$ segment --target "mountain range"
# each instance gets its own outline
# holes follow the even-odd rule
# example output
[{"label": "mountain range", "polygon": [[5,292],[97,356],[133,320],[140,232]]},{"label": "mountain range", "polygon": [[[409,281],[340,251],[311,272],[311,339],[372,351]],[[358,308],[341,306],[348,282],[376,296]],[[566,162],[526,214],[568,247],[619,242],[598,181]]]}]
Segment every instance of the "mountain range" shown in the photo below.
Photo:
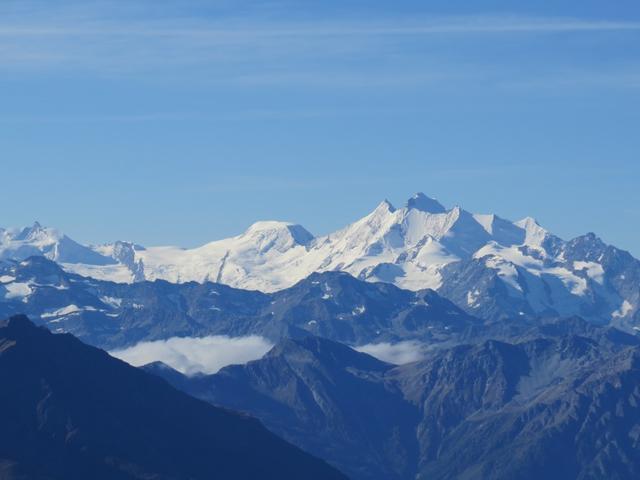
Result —
[{"label": "mountain range", "polygon": [[[372,213],[337,232],[316,238],[301,226],[280,222],[258,222],[239,236],[192,249],[149,247],[122,241],[100,246],[81,245],[55,229],[41,226],[0,230],[0,318],[11,318],[0,324],[0,422],[0,478],[87,478],[162,478],[315,478],[344,478],[317,456],[355,480],[487,479],[630,479],[640,476],[640,262],[627,252],[605,244],[594,233],[563,241],[530,218],[515,222],[441,205],[423,194],[415,194],[401,209],[383,201]],[[202,361],[177,371],[160,361],[135,369],[93,347],[122,356],[177,341],[188,347],[178,353],[186,357],[213,354],[220,344],[198,343],[213,338],[231,341],[259,336],[260,350],[249,363],[207,369]],[[380,353],[406,350],[411,354],[400,357]]]},{"label": "mountain range", "polygon": [[229,366],[212,375],[184,376],[161,363],[151,364],[143,368],[166,379],[176,387],[213,404],[247,412],[260,418],[272,431],[309,452],[329,461],[355,480],[455,479],[631,479],[640,476],[640,339],[611,327],[594,327],[583,320],[575,319],[545,323],[507,342],[490,340],[473,345],[463,344],[431,351],[424,360],[400,366],[390,365],[338,343],[315,337],[282,340],[263,358],[244,365]]},{"label": "mountain range", "polygon": [[640,262],[627,252],[606,244],[592,233],[566,241],[547,231],[530,217],[513,223],[496,215],[473,214],[459,207],[448,209],[435,200],[420,193],[410,198],[401,209],[384,200],[370,214],[338,231],[324,236],[315,237],[300,225],[274,221],[258,222],[236,237],[212,242],[197,248],[149,247],[123,241],[97,246],[82,246],[56,230],[36,224],[29,228],[0,230],[0,259],[22,260],[37,253],[55,261],[68,271],[97,279],[124,282],[162,279],[173,283],[212,282],[269,293],[288,288],[315,272],[342,271],[365,281],[390,283],[407,290],[434,289],[473,316],[494,320],[506,318],[579,315],[599,323],[611,323],[630,330],[640,324]]},{"label": "mountain range", "polygon": [[310,333],[353,345],[414,339],[433,344],[445,343],[480,334],[484,322],[468,314],[431,290],[415,292],[400,289],[392,284],[364,282],[344,272],[315,273],[290,288],[267,294],[256,291],[248,291],[210,282],[173,284],[165,281],[142,281],[131,284],[102,281],[67,272],[56,263],[41,256],[35,256],[19,262],[6,261],[0,265],[0,318],[25,313],[36,323],[47,326],[51,331],[71,333],[87,343],[110,350],[128,347],[140,342],[179,337],[201,337],[209,335],[225,335],[230,336],[259,335],[273,341]]}]

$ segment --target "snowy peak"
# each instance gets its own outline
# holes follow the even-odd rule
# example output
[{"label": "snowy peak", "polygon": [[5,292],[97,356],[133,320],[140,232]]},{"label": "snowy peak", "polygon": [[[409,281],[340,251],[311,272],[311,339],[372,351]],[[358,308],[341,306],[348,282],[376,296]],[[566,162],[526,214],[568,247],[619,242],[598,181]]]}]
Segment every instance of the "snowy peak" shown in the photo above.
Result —
[{"label": "snowy peak", "polygon": [[309,243],[314,237],[310,232],[300,225],[287,222],[275,221],[260,221],[253,224],[245,231],[244,236],[253,236],[257,235],[278,236],[283,235],[288,236],[298,244],[305,245]]},{"label": "snowy peak", "polygon": [[472,214],[457,206],[449,212],[449,226],[445,234],[442,239],[442,243],[453,253],[462,258],[467,258],[488,242],[491,238],[482,225],[478,223]]},{"label": "snowy peak", "polygon": [[280,248],[290,248],[299,245],[303,246],[308,244],[315,238],[310,232],[300,225],[287,222],[275,221],[260,221],[251,225],[239,238],[243,238],[254,239],[260,242],[264,242],[269,243]]},{"label": "snowy peak", "polygon": [[501,245],[520,245],[524,243],[526,237],[525,232],[522,228],[511,222],[493,214],[486,215],[480,214],[474,214],[473,217],[485,230],[492,238],[492,240]]},{"label": "snowy peak", "polygon": [[8,229],[4,231],[4,241],[8,242],[12,241],[17,242],[36,243],[41,246],[51,245],[59,241],[63,236],[59,231],[53,228],[43,227],[37,220],[32,226],[16,229]]},{"label": "snowy peak", "polygon": [[372,213],[371,215],[383,215],[391,213],[395,213],[396,209],[387,199],[384,199],[383,201],[379,203]]},{"label": "snowy peak", "polygon": [[0,231],[0,259],[22,260],[32,256],[42,255],[52,260],[62,263],[79,263],[103,266],[115,263],[113,259],[108,258],[74,241],[56,229],[42,226],[39,222],[35,222],[32,226],[18,229],[8,229]]},{"label": "snowy peak", "polygon": [[523,229],[525,233],[525,238],[524,243],[528,245],[541,246],[548,235],[548,232],[542,227],[540,225],[537,220],[531,217],[526,217],[521,220],[513,224]]},{"label": "snowy peak", "polygon": [[406,206],[407,209],[416,209],[428,213],[432,213],[437,214],[446,212],[445,207],[436,200],[425,195],[424,193],[419,192],[415,194],[407,201]]}]

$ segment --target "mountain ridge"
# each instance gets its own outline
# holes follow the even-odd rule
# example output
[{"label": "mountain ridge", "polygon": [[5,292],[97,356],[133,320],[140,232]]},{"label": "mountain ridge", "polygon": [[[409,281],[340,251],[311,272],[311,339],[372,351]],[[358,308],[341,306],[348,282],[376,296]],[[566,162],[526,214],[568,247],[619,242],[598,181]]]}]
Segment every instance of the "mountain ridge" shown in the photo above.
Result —
[{"label": "mountain ridge", "polygon": [[[299,225],[286,222],[257,222],[240,235],[191,249],[172,247],[146,247],[124,242],[92,248],[100,258],[93,263],[73,262],[69,256],[55,257],[50,244],[40,253],[56,260],[67,270],[93,278],[123,282],[161,279],[176,283],[213,281],[240,288],[272,292],[284,289],[318,271],[344,271],[362,280],[387,282],[414,291],[430,288],[440,292],[471,314],[494,320],[507,317],[553,315],[584,315],[597,322],[611,321],[631,328],[640,322],[640,262],[627,252],[605,244],[591,233],[566,241],[550,233],[530,216],[514,223],[495,215],[473,214],[458,206],[448,209],[435,200],[421,193],[410,198],[401,209],[384,200],[368,215],[333,233],[316,237]],[[15,239],[6,236],[0,255],[24,256]],[[474,283],[461,281],[463,273],[496,286],[493,290],[478,290]],[[36,244],[27,252],[33,255]]]}]

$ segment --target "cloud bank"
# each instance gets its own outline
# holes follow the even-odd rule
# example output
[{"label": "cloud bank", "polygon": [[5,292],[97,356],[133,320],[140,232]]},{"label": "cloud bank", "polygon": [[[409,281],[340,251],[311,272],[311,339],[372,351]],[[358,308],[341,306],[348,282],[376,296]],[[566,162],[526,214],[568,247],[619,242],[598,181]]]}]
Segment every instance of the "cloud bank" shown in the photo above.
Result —
[{"label": "cloud bank", "polygon": [[385,342],[354,347],[357,351],[368,354],[380,360],[393,364],[400,365],[417,361],[423,359],[427,346],[421,342],[415,341],[404,341],[393,344]]},{"label": "cloud bank", "polygon": [[187,375],[199,373],[211,374],[230,364],[243,364],[260,358],[274,346],[264,338],[259,336],[236,337],[218,336],[210,336],[201,338],[183,337],[175,337],[165,340],[142,342],[126,349],[108,352],[113,356],[122,360],[134,366],[140,366],[156,361],[160,361]]}]

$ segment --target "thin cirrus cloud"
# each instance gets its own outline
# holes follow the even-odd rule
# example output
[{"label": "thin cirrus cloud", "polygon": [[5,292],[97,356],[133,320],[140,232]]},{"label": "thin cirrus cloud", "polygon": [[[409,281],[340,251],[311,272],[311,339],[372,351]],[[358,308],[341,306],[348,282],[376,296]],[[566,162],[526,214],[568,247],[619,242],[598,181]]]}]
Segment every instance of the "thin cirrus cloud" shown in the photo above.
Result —
[{"label": "thin cirrus cloud", "polygon": [[[361,55],[375,55],[382,51],[397,52],[403,42],[425,42],[427,37],[440,36],[459,37],[485,35],[541,34],[640,31],[640,22],[610,21],[512,16],[456,16],[424,18],[395,17],[391,19],[350,22],[320,19],[313,21],[291,18],[277,19],[247,15],[243,17],[221,16],[205,18],[188,11],[147,18],[111,7],[106,3],[107,14],[98,8],[59,9],[54,17],[36,3],[32,10],[24,9],[9,14],[0,7],[0,66],[4,69],[21,66],[90,68],[113,72],[163,68],[178,65],[199,65],[211,69],[234,66],[239,69],[232,76],[215,78],[235,82],[243,79],[252,62],[265,62],[287,67],[289,62],[301,61],[310,58],[328,61],[352,60]],[[249,83],[305,82],[322,77],[313,72],[311,76],[296,77],[297,68],[278,75],[271,73],[250,77]],[[334,69],[335,75],[322,82],[361,83],[360,76]],[[423,71],[410,72],[411,81],[430,81],[444,76],[426,67]],[[383,83],[393,85],[402,82],[394,78],[385,78]],[[365,71],[364,77],[372,77]]]},{"label": "thin cirrus cloud", "polygon": [[200,338],[182,337],[176,337],[164,340],[141,342],[129,348],[108,352],[113,356],[135,366],[145,365],[153,362],[160,361],[187,375],[202,373],[208,374],[215,373],[225,366],[233,364],[243,364],[260,358],[272,348],[273,344],[259,336],[236,337],[220,336],[209,336]]},{"label": "thin cirrus cloud", "polygon": [[640,65],[634,68],[627,68],[613,72],[594,72],[574,70],[569,70],[559,74],[542,76],[537,78],[521,79],[513,80],[502,82],[500,86],[506,89],[515,90],[545,89],[552,90],[560,90],[565,91],[566,87],[577,88],[600,88],[598,87],[630,89],[640,88]]},{"label": "thin cirrus cloud", "polygon": [[517,16],[486,16],[437,17],[420,20],[399,18],[384,22],[374,20],[358,23],[318,21],[275,21],[255,19],[240,21],[232,18],[227,21],[207,21],[191,19],[157,19],[146,21],[123,19],[100,20],[99,16],[83,18],[82,23],[88,26],[78,26],[75,18],[72,25],[59,18],[50,24],[39,21],[32,23],[21,21],[20,17],[13,19],[18,25],[0,24],[0,36],[9,37],[128,37],[180,37],[225,42],[248,43],[258,39],[284,37],[332,37],[415,36],[441,34],[541,33],[599,31],[640,31],[640,22],[628,21],[602,21],[554,18],[529,18]]},{"label": "thin cirrus cloud", "polygon": [[[319,15],[305,18],[295,16],[296,8],[275,7],[274,11],[219,8],[215,14],[201,14],[195,1],[156,7],[139,0],[125,4],[106,0],[98,3],[64,2],[54,8],[43,2],[7,2],[13,9],[0,2],[0,72],[32,75],[50,72],[111,78],[138,79],[154,83],[234,90],[270,90],[298,88],[320,91],[444,91],[495,90],[508,94],[530,89],[545,93],[638,88],[638,69],[627,53],[616,54],[622,42],[633,44],[640,34],[640,22],[634,20],[618,21],[589,18],[551,17],[501,14],[432,16],[369,15],[366,20],[351,21]],[[608,61],[584,55],[594,44],[615,54]],[[305,116],[324,114],[306,109]],[[286,119],[301,114],[285,111]],[[554,39],[555,34],[563,34],[561,43]],[[119,118],[101,118],[96,121],[110,121]],[[577,38],[567,43],[567,34]],[[166,119],[155,116],[150,121]]]}]

